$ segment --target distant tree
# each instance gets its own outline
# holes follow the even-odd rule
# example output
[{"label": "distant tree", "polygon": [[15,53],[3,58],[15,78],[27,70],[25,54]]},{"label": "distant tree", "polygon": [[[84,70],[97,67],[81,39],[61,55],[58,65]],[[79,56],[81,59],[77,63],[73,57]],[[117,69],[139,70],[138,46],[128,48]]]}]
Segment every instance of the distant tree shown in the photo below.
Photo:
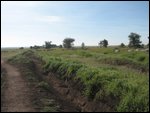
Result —
[{"label": "distant tree", "polygon": [[135,33],[130,33],[129,37],[128,35],[129,39],[129,47],[140,48],[141,47],[140,42],[141,44],[140,38],[141,36],[139,34]]},{"label": "distant tree", "polygon": [[51,48],[51,45],[52,41],[45,41],[45,47],[46,49]]},{"label": "distant tree", "polygon": [[31,49],[34,47],[30,46],[30,50]]},{"label": "distant tree", "polygon": [[141,43],[140,48],[144,48],[144,46],[146,45],[142,44]]},{"label": "distant tree", "polygon": [[64,48],[71,48],[73,46],[73,42],[76,40],[72,38],[66,38],[63,40],[63,44]]},{"label": "distant tree", "polygon": [[45,45],[43,43],[42,48],[45,48]]},{"label": "distant tree", "polygon": [[120,47],[125,47],[125,44],[123,43],[121,43]]},{"label": "distant tree", "polygon": [[85,45],[82,41],[81,48],[84,49],[85,47]]},{"label": "distant tree", "polygon": [[107,47],[108,46],[108,42],[105,38],[104,40],[100,41],[99,46],[102,47]]},{"label": "distant tree", "polygon": [[104,39],[104,47],[107,47],[108,45],[108,41]]},{"label": "distant tree", "polygon": [[59,45],[59,48],[62,48],[62,45]]},{"label": "distant tree", "polygon": [[103,41],[100,41],[100,43],[98,43],[100,47],[103,47]]},{"label": "distant tree", "polygon": [[24,47],[20,47],[19,49],[24,49]]},{"label": "distant tree", "polygon": [[58,46],[55,44],[51,44],[50,48],[56,48]]},{"label": "distant tree", "polygon": [[34,48],[35,49],[39,49],[40,47],[41,46],[34,45],[33,49]]}]

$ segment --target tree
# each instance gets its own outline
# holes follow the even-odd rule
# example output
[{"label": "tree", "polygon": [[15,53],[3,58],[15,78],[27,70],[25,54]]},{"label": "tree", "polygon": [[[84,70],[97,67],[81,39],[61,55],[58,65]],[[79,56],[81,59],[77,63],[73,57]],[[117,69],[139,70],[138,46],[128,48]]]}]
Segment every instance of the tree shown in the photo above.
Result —
[{"label": "tree", "polygon": [[108,41],[104,39],[104,47],[107,47],[108,45]]},{"label": "tree", "polygon": [[103,47],[103,41],[100,41],[100,43],[98,43],[100,47]]},{"label": "tree", "polygon": [[47,48],[51,48],[51,45],[52,41],[45,41],[45,46],[46,50]]},{"label": "tree", "polygon": [[99,47],[107,47],[108,46],[108,42],[105,38],[104,40],[100,41],[99,45],[101,46]]},{"label": "tree", "polygon": [[82,41],[81,48],[84,49],[85,47],[85,45]]},{"label": "tree", "polygon": [[35,45],[31,48],[35,49],[39,49],[41,47],[37,45]]},{"label": "tree", "polygon": [[71,48],[73,46],[73,42],[76,40],[72,38],[66,38],[63,40],[63,44],[64,48]]},{"label": "tree", "polygon": [[125,47],[125,44],[123,43],[121,43],[120,47]]},{"label": "tree", "polygon": [[20,47],[19,49],[24,49],[24,47]]},{"label": "tree", "polygon": [[144,46],[146,45],[142,44],[141,43],[140,48],[144,48]]},{"label": "tree", "polygon": [[140,38],[141,36],[139,34],[135,33],[130,33],[129,37],[128,35],[129,39],[129,47],[140,48],[141,47],[140,42],[141,44]]},{"label": "tree", "polygon": [[59,48],[62,48],[62,45],[59,45]]}]

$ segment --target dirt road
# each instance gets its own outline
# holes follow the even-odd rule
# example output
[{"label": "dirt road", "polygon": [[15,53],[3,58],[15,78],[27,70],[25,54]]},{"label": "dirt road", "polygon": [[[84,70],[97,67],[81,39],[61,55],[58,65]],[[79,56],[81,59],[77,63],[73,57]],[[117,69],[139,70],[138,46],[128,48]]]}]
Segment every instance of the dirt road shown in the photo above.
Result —
[{"label": "dirt road", "polygon": [[25,81],[22,77],[20,73],[17,69],[17,68],[11,65],[6,62],[5,63],[2,59],[1,61],[1,65],[6,71],[6,83],[3,94],[1,102],[2,103],[1,107],[1,111],[4,112],[34,112],[35,110],[32,105],[31,103],[30,96],[31,98],[29,91],[30,93],[30,91]]}]

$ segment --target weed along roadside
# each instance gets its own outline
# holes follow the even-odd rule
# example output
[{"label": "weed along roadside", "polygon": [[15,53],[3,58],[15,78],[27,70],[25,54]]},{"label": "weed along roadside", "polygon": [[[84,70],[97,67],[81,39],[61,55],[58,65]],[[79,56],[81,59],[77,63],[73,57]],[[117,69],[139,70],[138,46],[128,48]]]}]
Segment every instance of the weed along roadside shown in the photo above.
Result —
[{"label": "weed along roadside", "polygon": [[[96,49],[91,51],[87,49],[84,53],[83,50],[66,50],[62,53],[63,52],[59,49],[49,51],[37,50],[27,50],[23,52],[18,53],[9,58],[7,62],[16,67],[20,72],[22,76],[30,90],[30,98],[32,103],[32,107],[37,111],[46,112],[72,112],[70,111],[78,112],[82,111],[83,112],[106,112],[139,111],[149,111],[149,100],[148,102],[149,94],[149,83],[147,73],[148,68],[143,71],[136,70],[136,65],[139,63],[147,65],[150,65],[144,60],[148,60],[146,54],[141,55],[145,59],[137,57],[135,52],[132,57],[128,59],[134,62],[131,67],[131,68],[126,67],[121,67],[120,64],[124,66],[124,58],[129,55],[127,53],[123,53],[115,57],[112,52],[103,51],[108,54],[105,54],[94,52]],[[111,55],[113,59],[116,59],[118,63],[111,63],[110,60],[111,59],[107,60]],[[142,66],[137,68],[141,69],[145,67]],[[4,77],[3,83],[7,82]],[[88,50],[89,54],[86,53]],[[145,63],[141,62],[144,61]]]}]

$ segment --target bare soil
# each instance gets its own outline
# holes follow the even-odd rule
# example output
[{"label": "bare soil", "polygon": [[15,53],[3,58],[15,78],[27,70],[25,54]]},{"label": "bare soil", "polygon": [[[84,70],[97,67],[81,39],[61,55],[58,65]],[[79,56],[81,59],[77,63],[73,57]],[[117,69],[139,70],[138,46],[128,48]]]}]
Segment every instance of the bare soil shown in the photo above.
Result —
[{"label": "bare soil", "polygon": [[4,112],[35,112],[35,109],[34,109],[30,100],[30,90],[27,86],[26,82],[25,81],[22,77],[20,73],[17,68],[11,65],[6,62],[5,63],[2,59],[1,61],[1,65],[6,71],[6,83],[4,87],[3,95],[1,96],[2,98],[1,103],[2,103],[1,107],[1,111]]}]

